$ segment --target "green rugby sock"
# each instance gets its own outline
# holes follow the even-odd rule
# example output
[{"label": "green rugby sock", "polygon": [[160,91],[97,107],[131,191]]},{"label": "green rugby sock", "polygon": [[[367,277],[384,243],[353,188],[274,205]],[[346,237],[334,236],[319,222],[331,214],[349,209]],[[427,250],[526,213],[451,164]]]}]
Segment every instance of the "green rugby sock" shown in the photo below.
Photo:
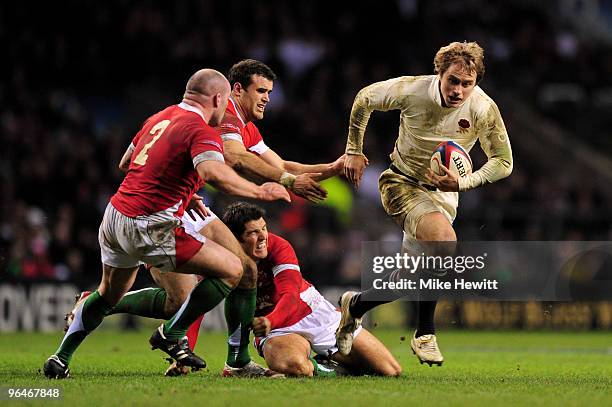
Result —
[{"label": "green rugby sock", "polygon": [[126,313],[149,318],[164,319],[168,318],[164,310],[167,294],[163,288],[147,288],[139,290],[131,291],[125,294],[123,298],[113,307],[109,315],[111,314]]},{"label": "green rugby sock", "polygon": [[332,368],[327,367],[320,364],[313,358],[309,358],[314,367],[314,369],[313,376],[330,377],[337,377],[337,375],[336,371]]},{"label": "green rugby sock", "polygon": [[250,327],[253,319],[256,306],[256,288],[248,289],[237,288],[226,298],[225,305],[225,316],[228,328],[228,350],[226,362],[230,367],[242,367],[252,361],[248,350],[250,337]]},{"label": "green rugby sock", "polygon": [[88,296],[81,307],[76,312],[73,321],[64,337],[59,347],[55,353],[63,363],[68,364],[72,358],[73,354],[88,334],[100,325],[105,316],[110,312],[111,306],[96,290]]},{"label": "green rugby sock", "polygon": [[171,319],[164,323],[164,334],[168,339],[177,340],[185,336],[188,328],[198,317],[204,314],[212,309],[226,297],[230,294],[231,288],[218,278],[206,278],[197,284],[179,310]]}]

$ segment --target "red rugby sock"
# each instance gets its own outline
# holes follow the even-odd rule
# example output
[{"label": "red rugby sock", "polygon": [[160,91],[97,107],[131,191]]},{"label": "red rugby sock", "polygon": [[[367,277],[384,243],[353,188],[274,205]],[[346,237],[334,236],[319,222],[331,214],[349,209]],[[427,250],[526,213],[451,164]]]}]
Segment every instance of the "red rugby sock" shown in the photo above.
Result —
[{"label": "red rugby sock", "polygon": [[187,331],[187,336],[190,349],[193,351],[196,345],[198,337],[201,324],[204,318],[204,314],[199,317],[190,326]]}]

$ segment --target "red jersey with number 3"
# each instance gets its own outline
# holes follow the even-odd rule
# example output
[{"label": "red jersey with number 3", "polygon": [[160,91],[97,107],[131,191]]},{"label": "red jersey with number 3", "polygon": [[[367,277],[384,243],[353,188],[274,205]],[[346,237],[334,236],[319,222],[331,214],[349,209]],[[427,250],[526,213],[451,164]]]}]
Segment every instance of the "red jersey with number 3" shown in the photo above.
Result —
[{"label": "red jersey with number 3", "polygon": [[313,312],[311,308],[302,296],[312,285],[302,277],[296,255],[290,243],[279,236],[269,233],[267,242],[268,256],[258,263],[257,295],[256,316],[264,316],[270,320],[273,329],[290,326],[296,323]]},{"label": "red jersey with number 3", "polygon": [[176,207],[175,215],[180,217],[192,196],[201,186],[201,180],[195,169],[198,163],[208,160],[224,161],[222,142],[217,131],[208,125],[199,111],[186,103],[171,106],[147,119],[142,128],[133,139],[133,148],[129,170],[117,192],[111,199],[112,205],[125,216],[133,217],[151,214]]},{"label": "red jersey with number 3", "polygon": [[245,122],[238,112],[234,101],[230,98],[227,106],[226,111],[221,123],[217,128],[223,141],[233,140],[242,143],[247,150],[257,155],[261,155],[270,148],[265,143],[259,130],[253,122]]}]

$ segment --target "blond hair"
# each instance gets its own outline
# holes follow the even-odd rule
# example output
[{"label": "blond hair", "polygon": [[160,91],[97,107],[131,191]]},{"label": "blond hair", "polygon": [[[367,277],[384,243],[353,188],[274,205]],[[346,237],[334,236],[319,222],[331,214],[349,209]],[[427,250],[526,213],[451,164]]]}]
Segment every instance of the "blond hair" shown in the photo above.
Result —
[{"label": "blond hair", "polygon": [[485,70],[484,63],[484,50],[477,42],[453,42],[448,45],[440,48],[434,58],[434,73],[441,75],[454,63],[460,63],[470,72],[475,71],[477,75],[476,79],[476,83],[480,82],[484,75]]}]

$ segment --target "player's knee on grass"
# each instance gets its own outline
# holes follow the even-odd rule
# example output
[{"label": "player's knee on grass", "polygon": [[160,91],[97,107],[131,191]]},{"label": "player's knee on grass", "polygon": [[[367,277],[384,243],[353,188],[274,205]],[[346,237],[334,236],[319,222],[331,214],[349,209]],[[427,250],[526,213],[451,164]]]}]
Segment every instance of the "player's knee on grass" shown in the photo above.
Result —
[{"label": "player's knee on grass", "polygon": [[314,373],[314,366],[308,358],[310,351],[310,343],[301,336],[294,334],[287,335],[271,338],[265,342],[263,352],[264,358],[270,369],[290,376],[312,376]]},{"label": "player's knee on grass", "polygon": [[358,372],[365,374],[372,374],[395,377],[401,375],[402,369],[397,361],[384,344],[364,328],[359,335],[355,338],[351,352],[347,355],[343,355],[338,352],[334,353],[332,359],[344,366]]},{"label": "player's knee on grass", "polygon": [[290,376],[313,376],[314,372],[314,366],[307,358],[296,356],[287,357],[280,360],[278,359],[266,360],[269,368],[277,372]]},{"label": "player's knee on grass", "polygon": [[376,373],[380,375],[394,377],[399,377],[402,373],[402,369],[398,362],[394,360],[390,360],[380,365],[379,369]]}]

